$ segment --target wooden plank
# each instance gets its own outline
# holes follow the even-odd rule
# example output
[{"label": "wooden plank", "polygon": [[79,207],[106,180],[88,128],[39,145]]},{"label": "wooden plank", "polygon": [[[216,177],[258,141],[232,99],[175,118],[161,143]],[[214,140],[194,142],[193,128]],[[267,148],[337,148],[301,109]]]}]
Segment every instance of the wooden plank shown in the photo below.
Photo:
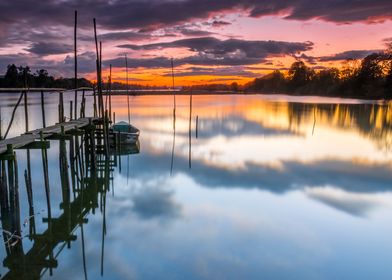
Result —
[{"label": "wooden plank", "polygon": [[24,146],[16,148],[17,149],[42,149],[44,148],[49,149],[50,147],[50,141],[34,141]]},{"label": "wooden plank", "polygon": [[69,132],[79,132],[79,130],[84,128],[88,128],[99,121],[99,118],[79,118],[81,119],[73,120],[68,122],[60,123],[44,128],[33,130],[19,136],[7,139],[0,141],[0,155],[7,152],[7,145],[12,145],[12,148],[16,149],[24,147],[40,139],[40,134],[42,133],[44,139],[51,138],[57,138],[61,136],[68,139],[68,136],[62,134]]}]

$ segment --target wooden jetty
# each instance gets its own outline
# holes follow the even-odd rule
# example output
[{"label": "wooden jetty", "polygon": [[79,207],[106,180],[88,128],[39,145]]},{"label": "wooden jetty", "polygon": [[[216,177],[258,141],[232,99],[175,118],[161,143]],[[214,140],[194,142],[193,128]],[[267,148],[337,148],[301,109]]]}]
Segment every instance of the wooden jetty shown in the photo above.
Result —
[{"label": "wooden jetty", "polygon": [[77,133],[79,129],[83,129],[90,126],[102,123],[102,119],[95,117],[90,117],[86,118],[80,118],[76,120],[72,120],[67,122],[59,123],[48,127],[26,132],[26,133],[19,136],[7,139],[0,141],[0,156],[6,156],[10,153],[12,154],[13,149],[27,148],[32,149],[35,147],[39,148],[46,143],[41,140],[44,139],[52,139],[62,135],[67,134]]}]

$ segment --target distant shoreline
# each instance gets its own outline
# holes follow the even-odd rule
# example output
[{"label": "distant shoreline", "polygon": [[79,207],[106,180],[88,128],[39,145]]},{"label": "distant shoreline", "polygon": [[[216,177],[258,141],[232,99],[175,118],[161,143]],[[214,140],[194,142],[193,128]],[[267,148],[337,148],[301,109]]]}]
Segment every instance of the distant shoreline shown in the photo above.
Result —
[{"label": "distant shoreline", "polygon": [[[224,96],[229,95],[237,95],[242,96],[251,95],[255,95],[274,96],[272,95],[287,96],[300,97],[304,98],[309,97],[335,98],[348,99],[353,99],[369,101],[382,101],[387,102],[392,100],[387,98],[368,98],[363,96],[347,95],[344,96],[340,95],[331,95],[309,94],[298,94],[287,92],[275,92],[245,91],[219,91],[197,90],[193,91],[185,90],[178,90],[174,91],[168,90],[129,90],[129,96],[169,96],[175,94],[178,96],[199,95],[220,95]],[[33,93],[38,93],[42,90],[48,93],[65,92],[74,94],[74,89],[66,89],[48,88],[42,89],[32,88],[26,91]],[[8,90],[5,88],[1,88],[0,94],[13,93],[18,93],[26,89],[21,89],[11,88]],[[114,96],[126,96],[126,90],[113,90],[111,94]],[[89,88],[81,88],[77,90],[81,93],[83,89],[86,91],[86,94],[92,94],[92,90]],[[107,96],[106,91],[104,91],[102,96]]]},{"label": "distant shoreline", "polygon": [[[254,91],[208,91],[198,90],[193,92],[191,91],[178,91],[174,92],[179,96],[184,95],[235,95],[247,96],[245,95],[262,95],[269,96],[278,95],[282,96],[305,97],[314,97],[333,98],[350,99],[354,99],[372,101],[391,101],[391,99],[383,98],[368,98],[361,96],[348,95],[344,96],[336,95],[331,95],[309,94],[297,94],[286,92],[277,92],[273,93]],[[175,93],[172,91],[140,91],[136,92],[131,90],[129,94],[131,96],[161,96],[172,95]],[[126,96],[126,94],[113,92],[112,95],[115,96],[123,95]]]}]

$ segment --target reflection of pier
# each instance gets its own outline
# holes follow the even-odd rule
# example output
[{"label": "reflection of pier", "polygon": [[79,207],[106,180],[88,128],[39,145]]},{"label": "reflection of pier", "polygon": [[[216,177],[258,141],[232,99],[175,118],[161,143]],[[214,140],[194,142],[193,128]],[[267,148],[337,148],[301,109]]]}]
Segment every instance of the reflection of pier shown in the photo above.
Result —
[{"label": "reflection of pier", "polygon": [[[19,195],[18,166],[16,153],[12,149],[8,149],[8,153],[1,155],[0,201],[1,211],[1,219],[5,249],[7,255],[2,264],[10,270],[0,279],[39,279],[48,269],[52,275],[52,269],[57,267],[57,257],[65,246],[70,247],[72,242],[76,240],[75,230],[80,228],[83,257],[83,265],[87,276],[84,248],[84,236],[83,225],[89,221],[85,218],[90,211],[94,214],[98,207],[103,214],[102,242],[101,273],[103,270],[104,237],[106,233],[105,213],[106,209],[106,194],[109,190],[112,177],[112,172],[117,165],[119,154],[138,153],[138,144],[127,147],[116,145],[106,153],[104,147],[102,138],[97,137],[96,131],[95,120],[89,119],[76,128],[71,126],[47,127],[52,133],[46,133],[50,138],[59,140],[59,161],[62,196],[60,207],[63,213],[57,218],[52,217],[50,196],[49,169],[47,154],[48,145],[41,145],[37,146],[42,152],[43,177],[44,179],[47,208],[43,220],[47,225],[47,229],[41,233],[36,232],[36,219],[39,213],[35,212],[33,201],[29,149],[33,147],[28,144],[27,170],[25,170],[25,183],[28,196],[29,216],[23,224],[28,230],[28,234],[23,233],[20,218]],[[31,247],[26,253],[23,247],[23,241],[28,238],[32,243]],[[42,142],[42,133],[38,133]],[[69,144],[69,151],[67,154],[67,144]]]}]

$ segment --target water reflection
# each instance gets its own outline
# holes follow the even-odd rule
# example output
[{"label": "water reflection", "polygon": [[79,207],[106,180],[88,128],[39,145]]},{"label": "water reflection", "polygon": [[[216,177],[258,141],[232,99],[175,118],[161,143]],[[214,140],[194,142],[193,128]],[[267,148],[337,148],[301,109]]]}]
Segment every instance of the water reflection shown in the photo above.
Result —
[{"label": "water reflection", "polygon": [[[49,274],[53,276],[53,271],[58,265],[57,258],[65,247],[71,248],[71,243],[78,239],[74,232],[80,228],[81,232],[81,242],[83,254],[83,264],[85,280],[87,277],[85,247],[85,238],[83,226],[88,223],[87,217],[89,213],[95,214],[98,208],[102,214],[101,273],[103,275],[104,247],[104,242],[106,234],[106,195],[110,190],[114,169],[121,160],[121,156],[139,153],[139,141],[135,144],[126,146],[119,145],[112,148],[109,158],[100,153],[96,146],[100,141],[95,135],[94,130],[86,130],[85,134],[81,136],[62,135],[55,137],[59,139],[59,145],[58,166],[53,162],[53,158],[49,161],[46,146],[42,150],[42,174],[33,174],[37,176],[43,176],[45,184],[46,208],[38,211],[34,211],[33,189],[40,186],[32,186],[30,174],[31,174],[30,150],[26,149],[27,159],[27,169],[24,174],[28,197],[29,215],[21,222],[20,203],[24,203],[19,195],[19,174],[18,160],[20,153],[12,155],[6,160],[3,155],[1,162],[1,224],[6,256],[2,264],[8,269],[0,279],[40,279],[49,269]],[[61,194],[58,215],[52,215],[52,201],[50,191],[57,183],[50,186],[48,174],[59,170]],[[41,227],[47,228],[39,232],[36,229],[36,221],[42,217]],[[32,165],[39,164],[35,158]],[[27,242],[29,248],[23,248]]]},{"label": "water reflection", "polygon": [[[392,271],[387,260],[392,258],[392,245],[390,241],[392,208],[391,122],[390,103],[370,102],[324,98],[277,96],[211,96],[201,95],[185,96],[177,94],[174,119],[172,96],[162,97],[151,96],[131,97],[132,121],[141,131],[140,146],[114,150],[108,163],[93,160],[81,137],[63,141],[52,141],[48,154],[52,236],[45,235],[45,242],[38,238],[29,241],[29,237],[49,231],[49,220],[42,221],[48,214],[41,151],[31,150],[31,181],[24,169],[28,170],[26,150],[17,151],[19,187],[20,229],[27,236],[11,247],[15,269],[7,264],[3,271],[3,276],[12,271],[27,272],[23,256],[38,244],[54,250],[52,259],[48,253],[43,262],[48,268],[56,260],[55,279],[158,279],[391,279]],[[126,97],[116,96],[112,101],[117,120],[127,119]],[[11,231],[18,231],[18,223],[2,213],[3,227]],[[59,218],[63,234],[56,236],[55,232]],[[32,129],[40,125],[39,119],[32,119]],[[8,258],[8,246],[4,246],[4,258]],[[73,247],[58,254],[60,247]],[[30,181],[33,187],[31,196],[27,187]],[[51,279],[49,270],[42,278]],[[14,134],[24,127],[15,126]],[[81,147],[79,159],[75,147]],[[31,217],[25,226],[23,217]],[[49,98],[47,106],[55,108]],[[16,206],[9,213],[18,213]],[[54,246],[56,238],[63,241]]]}]

